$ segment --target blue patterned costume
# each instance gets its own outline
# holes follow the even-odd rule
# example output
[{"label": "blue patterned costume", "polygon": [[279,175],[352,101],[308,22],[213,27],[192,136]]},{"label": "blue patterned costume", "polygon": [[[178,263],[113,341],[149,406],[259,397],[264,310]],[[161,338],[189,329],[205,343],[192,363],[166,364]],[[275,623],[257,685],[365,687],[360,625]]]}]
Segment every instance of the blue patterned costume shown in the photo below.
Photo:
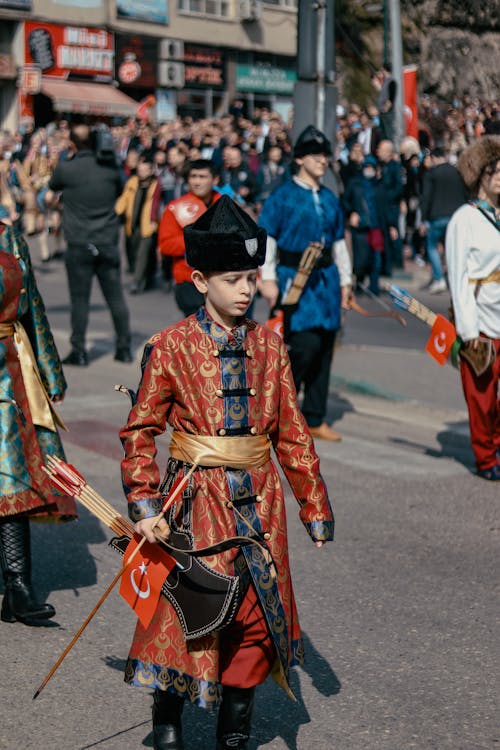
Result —
[{"label": "blue patterned costume", "polygon": [[[294,278],[300,257],[310,242],[314,241],[323,243],[330,259],[333,244],[344,237],[343,217],[339,201],[329,189],[323,186],[316,192],[301,186],[293,179],[276,188],[266,200],[258,222],[269,234],[277,240],[278,248],[297,255],[296,267],[279,263],[277,269],[280,292],[284,294]],[[337,266],[333,263],[313,270],[299,301],[297,310],[291,316],[290,331],[301,331],[317,328],[328,330],[337,330],[340,325],[340,284]]]},{"label": "blue patterned costume", "polygon": [[[52,488],[42,467],[47,454],[65,459],[58,432],[33,424],[22,374],[14,335],[5,333],[0,339],[0,516],[8,516],[27,512],[58,517],[76,517],[76,508],[73,500],[58,493]],[[41,297],[37,288],[26,243],[18,231],[8,227],[0,235],[0,324],[7,326],[15,321],[20,321],[28,334],[40,375],[48,396],[52,398],[64,395],[66,384]]]}]

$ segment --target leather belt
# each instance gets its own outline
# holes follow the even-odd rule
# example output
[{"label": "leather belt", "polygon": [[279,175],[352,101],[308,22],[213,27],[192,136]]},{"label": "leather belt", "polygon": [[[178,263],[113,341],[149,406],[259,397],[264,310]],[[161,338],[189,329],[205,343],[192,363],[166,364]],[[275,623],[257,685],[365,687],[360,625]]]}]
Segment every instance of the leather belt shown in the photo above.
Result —
[{"label": "leather belt", "polygon": [[[298,268],[302,257],[302,252],[294,252],[288,251],[278,248],[278,259],[279,264],[285,266],[293,268]],[[315,263],[314,269],[330,267],[333,263],[330,250],[323,250],[322,254]]]}]

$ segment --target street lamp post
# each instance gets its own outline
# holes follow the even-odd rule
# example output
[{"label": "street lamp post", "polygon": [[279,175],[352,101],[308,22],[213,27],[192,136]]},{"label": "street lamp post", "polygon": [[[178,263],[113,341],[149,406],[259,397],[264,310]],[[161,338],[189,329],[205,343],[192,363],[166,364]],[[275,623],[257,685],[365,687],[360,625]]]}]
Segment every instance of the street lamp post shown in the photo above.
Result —
[{"label": "street lamp post", "polygon": [[401,23],[400,0],[388,0],[390,11],[391,43],[391,51],[392,73],[393,77],[397,84],[396,93],[396,98],[394,104],[394,117],[395,143],[398,147],[405,133],[404,120],[404,101],[403,78],[403,61],[402,44]]}]

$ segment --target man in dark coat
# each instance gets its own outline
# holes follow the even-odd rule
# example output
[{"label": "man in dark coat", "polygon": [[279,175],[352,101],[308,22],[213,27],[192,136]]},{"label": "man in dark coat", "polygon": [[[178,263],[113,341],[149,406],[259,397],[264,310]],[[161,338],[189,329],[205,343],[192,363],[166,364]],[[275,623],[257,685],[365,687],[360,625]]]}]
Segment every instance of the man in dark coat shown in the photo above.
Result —
[{"label": "man in dark coat", "polygon": [[62,192],[63,204],[63,229],[67,240],[66,267],[70,293],[72,333],[71,338],[72,350],[64,360],[64,364],[83,366],[88,364],[85,342],[92,280],[95,274],[111,314],[116,334],[115,360],[126,362],[132,361],[130,345],[129,312],[124,298],[120,275],[119,236],[119,219],[114,210],[115,203],[122,190],[120,171],[115,164],[99,162],[92,146],[90,128],[84,124],[76,124],[72,127],[70,138],[75,152],[73,158],[59,161],[50,180],[47,198],[50,202],[54,192]]}]

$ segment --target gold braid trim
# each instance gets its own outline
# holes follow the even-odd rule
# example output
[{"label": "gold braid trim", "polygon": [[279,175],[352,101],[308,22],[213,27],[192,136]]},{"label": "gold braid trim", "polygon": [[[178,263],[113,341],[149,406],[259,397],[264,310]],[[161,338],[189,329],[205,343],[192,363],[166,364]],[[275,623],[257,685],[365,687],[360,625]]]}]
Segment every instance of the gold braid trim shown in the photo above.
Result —
[{"label": "gold braid trim", "polygon": [[58,424],[62,429],[67,429],[63,422],[57,414],[43,383],[29,338],[22,324],[19,321],[0,323],[0,340],[13,336],[19,360],[22,376],[33,423],[55,432]]}]

